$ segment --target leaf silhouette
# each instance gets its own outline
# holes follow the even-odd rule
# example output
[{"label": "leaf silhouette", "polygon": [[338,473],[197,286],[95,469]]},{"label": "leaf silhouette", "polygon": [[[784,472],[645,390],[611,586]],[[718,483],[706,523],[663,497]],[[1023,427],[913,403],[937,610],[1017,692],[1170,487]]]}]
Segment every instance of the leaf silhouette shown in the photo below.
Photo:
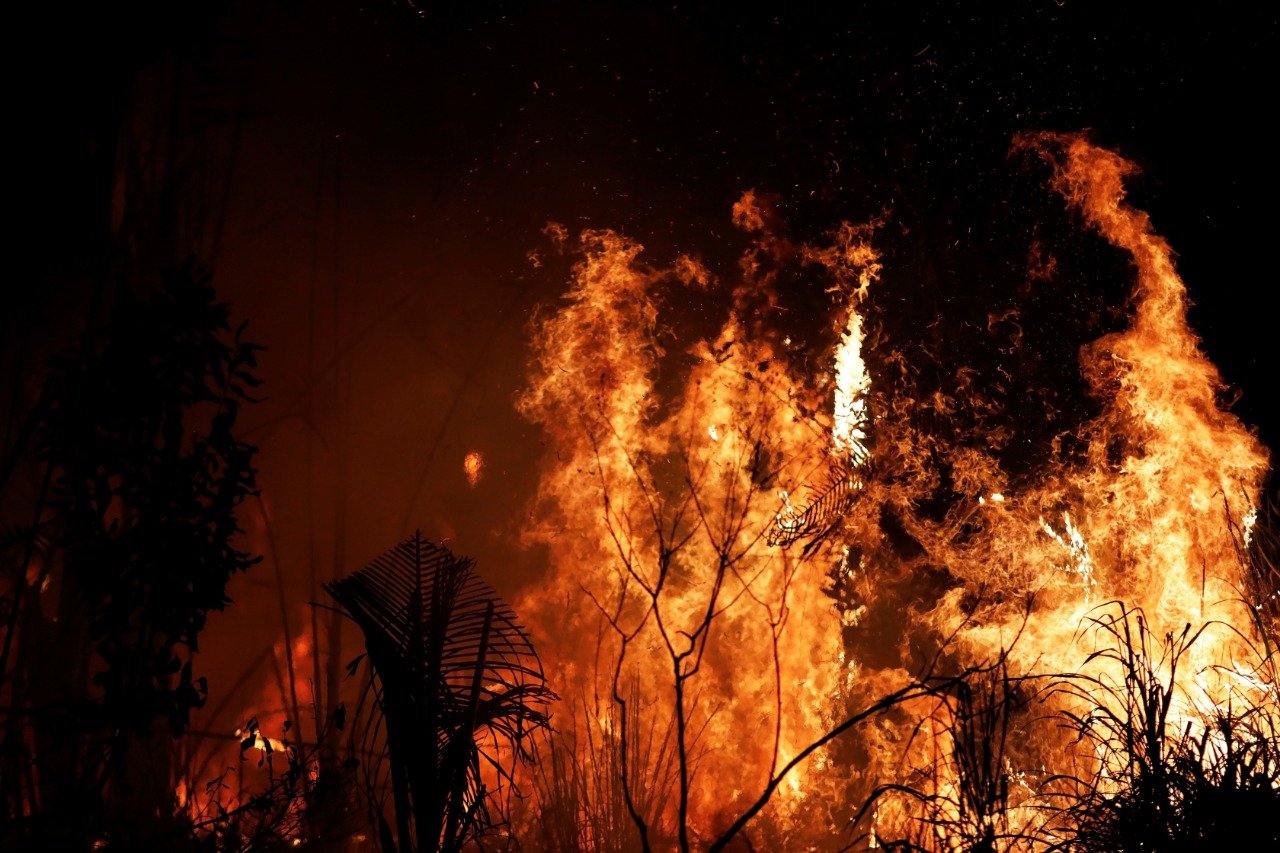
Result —
[{"label": "leaf silhouette", "polygon": [[[529,760],[528,737],[537,729],[547,727],[546,704],[555,697],[545,686],[541,662],[514,613],[473,570],[474,562],[426,540],[417,532],[358,571],[324,587],[363,631],[369,660],[380,684],[378,704],[384,718],[400,850],[458,850],[493,824],[495,794],[511,781],[510,770],[502,765],[503,753],[513,760]],[[496,790],[487,789],[483,767]]]}]

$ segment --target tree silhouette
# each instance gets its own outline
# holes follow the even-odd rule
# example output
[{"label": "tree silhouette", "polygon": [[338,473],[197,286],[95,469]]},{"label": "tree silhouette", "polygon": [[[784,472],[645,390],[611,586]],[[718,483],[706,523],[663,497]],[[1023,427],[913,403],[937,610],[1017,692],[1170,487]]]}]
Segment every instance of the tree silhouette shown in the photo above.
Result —
[{"label": "tree silhouette", "polygon": [[26,536],[31,544],[15,562],[0,671],[6,694],[5,754],[23,767],[4,797],[5,813],[21,838],[66,849],[86,849],[96,841],[135,847],[167,828],[176,811],[165,735],[182,736],[192,710],[205,703],[207,683],[193,674],[191,658],[209,613],[226,607],[228,579],[257,561],[238,547],[237,507],[255,491],[254,449],[233,433],[238,413],[258,382],[253,373],[258,349],[229,328],[227,305],[217,302],[207,276],[192,266],[165,273],[159,290],[143,299],[121,282],[108,325],[85,334],[79,346],[54,359],[35,422],[34,453],[44,486]]}]

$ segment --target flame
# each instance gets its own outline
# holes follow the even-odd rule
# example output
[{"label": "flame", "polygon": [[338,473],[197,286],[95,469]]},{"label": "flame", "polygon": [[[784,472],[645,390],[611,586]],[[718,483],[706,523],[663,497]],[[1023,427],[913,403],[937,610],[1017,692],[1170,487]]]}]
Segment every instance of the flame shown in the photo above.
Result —
[{"label": "flame", "polygon": [[[548,547],[554,566],[582,565],[583,573],[556,571],[543,589],[525,596],[520,609],[538,629],[558,685],[575,685],[598,706],[623,684],[634,683],[664,726],[673,725],[673,657],[699,661],[683,708],[691,742],[697,739],[697,777],[726,779],[725,788],[698,787],[690,792],[690,812],[702,831],[708,832],[757,795],[771,772],[830,726],[832,701],[840,692],[840,618],[822,594],[823,564],[770,548],[762,537],[779,519],[777,494],[827,468],[832,423],[805,413],[831,409],[822,389],[791,371],[780,341],[759,319],[778,298],[768,263],[806,248],[788,246],[764,228],[768,213],[749,195],[734,210],[743,227],[759,232],[718,334],[672,357],[659,342],[660,288],[665,284],[709,281],[711,276],[690,274],[687,257],[676,270],[644,266],[639,245],[611,232],[586,231],[567,303],[538,324],[533,382],[520,402],[522,412],[547,430],[556,460],[543,477],[531,540]],[[815,263],[836,280],[862,268],[845,252],[836,263]],[[782,805],[805,798],[806,773],[788,778]],[[706,612],[716,613],[714,633],[700,633],[698,627]],[[846,349],[853,364],[861,338],[855,327]],[[846,367],[848,400],[863,387]],[[623,636],[629,638],[623,666],[613,670]],[[583,639],[593,637],[594,660],[582,659]],[[590,713],[573,724],[592,725]]]},{"label": "flame", "polygon": [[835,392],[832,439],[835,450],[847,456],[853,464],[861,464],[867,457],[865,425],[866,419],[866,398],[870,388],[870,380],[861,356],[861,347],[864,337],[860,315],[851,309],[847,328],[837,350],[835,362]]},{"label": "flame", "polygon": [[[175,799],[184,812],[198,823],[246,806],[256,798],[269,792],[280,773],[292,772],[291,762],[312,746],[319,734],[306,731],[303,725],[322,697],[313,693],[314,680],[302,674],[312,667],[311,655],[318,650],[310,630],[305,630],[288,641],[282,636],[266,654],[270,662],[262,665],[276,676],[252,691],[233,697],[239,700],[203,723],[210,729],[191,736],[190,774],[176,779]],[[293,812],[301,806],[301,792],[294,791],[294,800],[278,804]],[[296,679],[291,689],[288,680],[287,656],[291,651]]]},{"label": "flame", "polygon": [[249,748],[256,749],[263,752],[283,754],[287,748],[284,742],[278,739],[266,736],[256,731],[248,735],[240,728],[236,728],[233,733],[237,738],[244,738],[251,741]]},{"label": "flame", "polygon": [[[732,220],[751,240],[731,285],[686,254],[667,267],[648,263],[642,245],[610,230],[581,233],[569,291],[560,306],[534,322],[529,384],[517,405],[547,436],[548,454],[525,538],[548,554],[549,575],[519,601],[565,703],[557,728],[578,769],[628,749],[627,782],[656,838],[671,840],[684,824],[695,839],[709,841],[762,792],[771,776],[855,708],[906,683],[912,670],[943,648],[958,667],[1005,658],[1013,676],[1083,673],[1103,685],[1121,678],[1115,659],[1091,654],[1106,637],[1105,603],[1118,602],[1157,638],[1204,626],[1184,652],[1170,728],[1185,726],[1239,698],[1272,702],[1277,685],[1256,663],[1255,615],[1244,599],[1250,570],[1241,545],[1252,529],[1269,456],[1251,432],[1217,402],[1223,383],[1187,322],[1187,296],[1168,245],[1124,196],[1132,164],[1080,136],[1026,135],[1015,143],[1049,163],[1053,185],[1090,230],[1131,257],[1135,274],[1128,327],[1084,346],[1080,369],[1100,408],[1073,436],[1079,454],[1048,447],[1038,470],[1010,470],[999,454],[1009,430],[960,446],[931,425],[997,406],[975,397],[964,369],[954,390],[916,391],[911,357],[877,338],[875,383],[864,351],[872,288],[883,271],[873,239],[880,223],[842,224],[816,244],[782,238],[769,199],[749,191],[733,205]],[[953,737],[961,711],[921,700],[860,727],[850,743],[821,750],[786,776],[749,832],[763,846],[801,850],[839,837],[859,802],[876,784],[926,779],[942,805],[961,795]],[[1002,827],[1031,826],[1036,780],[1104,759],[1050,731],[1011,743],[1000,767],[1012,790]],[[784,270],[802,270],[826,290],[836,322],[811,345],[786,324]],[[724,317],[710,333],[677,311],[683,287],[721,299]],[[873,810],[871,847],[883,843],[911,817],[906,805],[884,801]]]},{"label": "flame", "polygon": [[471,451],[464,456],[463,464],[463,468],[469,486],[475,487],[483,475],[484,467],[484,459],[482,454],[477,451]]}]

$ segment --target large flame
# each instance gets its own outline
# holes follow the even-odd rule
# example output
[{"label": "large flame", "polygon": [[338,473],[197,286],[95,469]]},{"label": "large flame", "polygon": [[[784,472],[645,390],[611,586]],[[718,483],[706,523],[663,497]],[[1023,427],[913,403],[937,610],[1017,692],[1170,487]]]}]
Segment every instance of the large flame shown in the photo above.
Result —
[{"label": "large flame", "polygon": [[[541,647],[553,657],[560,684],[586,704],[576,726],[600,725],[615,689],[625,698],[632,690],[663,738],[679,722],[673,706],[678,671],[691,674],[683,689],[691,774],[723,783],[696,785],[689,795],[695,823],[707,832],[757,794],[774,770],[829,727],[845,669],[839,615],[821,592],[827,567],[822,561],[770,547],[765,540],[778,521],[781,494],[811,485],[832,467],[831,448],[857,457],[865,381],[857,351],[861,338],[856,319],[850,320],[837,391],[841,417],[831,422],[831,390],[794,372],[788,340],[768,325],[778,301],[775,267],[787,257],[806,254],[845,300],[862,293],[875,275],[876,257],[858,230],[846,229],[820,251],[788,244],[765,227],[766,212],[748,195],[735,208],[736,220],[758,238],[742,264],[743,280],[728,296],[728,315],[715,336],[674,355],[664,352],[659,314],[660,285],[670,280],[706,287],[711,277],[688,257],[666,270],[640,264],[641,247],[611,232],[587,232],[566,306],[539,323],[534,381],[521,402],[523,412],[547,430],[555,461],[543,479],[533,539],[548,545],[555,570],[544,589],[526,597],[521,606],[530,622],[545,631]],[[663,768],[636,768],[636,785],[666,782],[642,778]],[[622,637],[629,638],[626,659],[615,674]],[[652,818],[669,822],[674,816],[659,807]],[[806,785],[800,772],[791,780],[795,792]]]},{"label": "large flame", "polygon": [[[1188,325],[1186,293],[1168,245],[1124,198],[1131,163],[1076,136],[1035,135],[1015,143],[1049,161],[1055,187],[1089,227],[1130,256],[1135,273],[1129,326],[1083,348],[1082,371],[1100,412],[1077,430],[1072,452],[1044,453],[1053,462],[1029,474],[1005,470],[993,441],[948,446],[926,425],[964,410],[965,387],[916,399],[909,360],[885,347],[877,359],[889,372],[878,391],[864,359],[865,308],[881,269],[872,225],[837,227],[821,244],[795,244],[780,235],[768,204],[749,192],[733,208],[733,222],[753,240],[729,288],[690,256],[663,268],[644,263],[641,245],[610,231],[585,231],[566,300],[535,322],[531,377],[519,408],[546,432],[548,455],[527,537],[547,549],[551,569],[544,585],[525,595],[518,608],[535,628],[565,706],[559,717],[560,745],[580,772],[625,747],[630,794],[659,847],[687,825],[694,840],[712,838],[761,792],[778,769],[856,706],[905,683],[911,670],[942,650],[960,667],[992,661],[1004,651],[1018,675],[1088,671],[1105,683],[1109,658],[1089,657],[1101,606],[1113,601],[1142,614],[1152,636],[1176,635],[1184,625],[1206,626],[1181,665],[1188,680],[1173,725],[1230,700],[1234,691],[1275,691],[1250,665],[1254,618],[1245,598],[1249,567],[1239,544],[1253,516],[1269,460],[1256,438],[1217,402],[1223,382]],[[765,843],[797,850],[840,833],[861,794],[932,764],[939,792],[955,786],[938,774],[941,732],[954,728],[954,710],[915,707],[872,721],[849,743],[817,754],[788,775],[751,831]],[[822,287],[835,320],[815,341],[795,342],[786,317],[787,287]],[[1063,747],[1029,741],[1010,751],[1009,779],[1023,780]],[[681,303],[716,304],[726,306],[718,331],[699,333],[707,309],[682,316]]]}]

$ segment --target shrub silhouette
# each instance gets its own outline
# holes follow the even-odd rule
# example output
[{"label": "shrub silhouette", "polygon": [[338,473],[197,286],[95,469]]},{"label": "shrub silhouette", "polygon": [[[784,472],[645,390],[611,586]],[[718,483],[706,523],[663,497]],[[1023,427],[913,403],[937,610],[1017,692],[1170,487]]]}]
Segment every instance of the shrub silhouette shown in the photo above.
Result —
[{"label": "shrub silhouette", "polygon": [[175,815],[170,738],[184,734],[192,711],[205,703],[207,687],[191,666],[208,614],[228,606],[227,582],[258,560],[238,547],[238,507],[255,492],[254,447],[235,436],[236,417],[256,386],[256,347],[230,328],[228,305],[217,301],[207,274],[190,265],[165,271],[158,289],[143,298],[124,281],[117,286],[109,323],[84,334],[78,346],[55,358],[32,419],[32,460],[43,484],[31,508],[34,524],[17,536],[26,541],[17,562],[0,659],[0,681],[6,700],[4,738],[5,758],[14,762],[2,802],[17,839],[64,849],[85,849],[97,841],[136,848],[171,830]]}]

